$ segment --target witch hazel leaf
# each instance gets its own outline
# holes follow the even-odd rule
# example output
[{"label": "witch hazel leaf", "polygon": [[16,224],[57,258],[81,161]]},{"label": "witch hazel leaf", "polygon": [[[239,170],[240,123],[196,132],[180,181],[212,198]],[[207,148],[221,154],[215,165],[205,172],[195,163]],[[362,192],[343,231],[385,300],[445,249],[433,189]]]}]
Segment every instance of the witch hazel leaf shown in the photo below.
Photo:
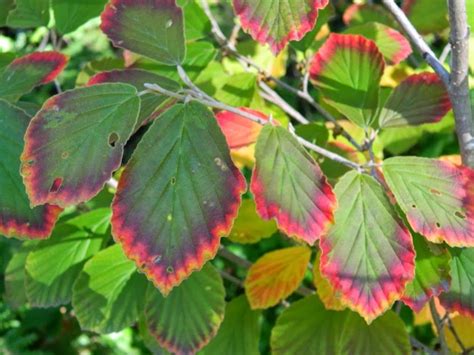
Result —
[{"label": "witch hazel leaf", "polygon": [[414,245],[416,253],[415,266],[415,278],[407,284],[404,295],[401,300],[417,313],[421,311],[423,307],[427,304],[432,297],[437,297],[443,292],[448,291],[451,279],[450,274],[450,256],[447,250],[435,245],[430,246],[420,235],[413,234]]},{"label": "witch hazel leaf", "polygon": [[321,256],[321,274],[325,276],[340,295],[342,302],[361,315],[369,323],[388,309],[394,301],[402,297],[406,284],[414,278],[414,261],[415,255],[412,239],[408,230],[403,224],[381,186],[372,177],[352,171],[346,174],[336,186],[335,191],[340,207],[335,212],[335,224],[327,235],[323,235],[320,240]]},{"label": "witch hazel leaf", "polygon": [[326,102],[359,126],[366,127],[373,122],[378,108],[379,100],[379,85],[385,65],[382,55],[374,42],[359,35],[342,35],[333,33],[315,55],[312,60],[310,68],[310,78],[321,92]]},{"label": "witch hazel leaf", "polygon": [[22,165],[21,172],[32,206],[50,203],[65,207],[89,200],[97,194],[111,177],[113,172],[120,167],[125,144],[132,133],[135,126],[140,106],[140,101],[135,88],[127,84],[107,83],[68,91],[53,97],[46,101],[42,108],[31,121],[25,135],[25,147],[21,157]]},{"label": "witch hazel leaf", "polygon": [[0,100],[0,125],[2,128],[0,131],[0,234],[10,237],[15,237],[35,239],[43,239],[49,236],[59,215],[62,210],[57,206],[47,205],[31,208],[29,199],[25,190],[20,173],[20,156],[23,149],[23,138],[30,118],[24,111],[1,99]]},{"label": "witch hazel leaf", "polygon": [[[215,117],[220,127],[226,138],[229,148],[236,149],[247,146],[256,142],[259,134],[262,128],[262,125],[232,112],[228,111],[220,111]],[[258,111],[243,107],[240,110],[254,115],[268,121],[268,116]]]},{"label": "witch hazel leaf", "polygon": [[[145,83],[157,84],[170,91],[175,92],[180,89],[180,85],[173,80],[154,73],[139,69],[114,70],[97,73],[87,82],[87,86],[104,83],[122,83],[129,84],[135,87],[139,92],[145,90]],[[146,93],[140,96],[141,106],[135,130],[149,122],[160,115],[165,110],[171,106],[177,100],[155,93]]]},{"label": "witch hazel leaf", "polygon": [[313,282],[317,293],[321,301],[324,305],[326,309],[340,311],[338,310],[343,310],[347,307],[341,302],[340,296],[334,289],[328,280],[321,274],[320,269],[320,253],[319,253],[314,263],[312,272],[313,274]]},{"label": "witch hazel leaf", "polygon": [[311,245],[328,229],[333,219],[333,210],[337,204],[331,187],[317,164],[298,142],[294,136],[282,127],[267,125],[262,130],[257,142],[255,155],[256,161],[251,181],[251,190],[254,195],[258,213],[264,219],[275,218],[280,229],[288,235],[294,237]]},{"label": "witch hazel leaf", "polygon": [[350,34],[361,35],[369,40],[373,40],[383,55],[386,61],[394,65],[399,63],[408,57],[412,52],[412,50],[409,42],[401,33],[394,29],[385,25],[375,22],[371,22],[366,24],[351,27],[343,33]]},{"label": "witch hazel leaf", "polygon": [[0,98],[4,98],[10,101],[17,101],[23,95],[29,92],[36,86],[48,83],[54,80],[64,68],[68,62],[68,58],[64,55],[58,52],[35,52],[13,60],[0,74]]},{"label": "witch hazel leaf", "polygon": [[417,125],[427,123],[434,123],[440,121],[448,112],[451,108],[451,103],[446,89],[440,78],[435,73],[423,73],[411,75],[396,87],[387,100],[381,112],[379,119],[379,125],[384,128],[411,125]]},{"label": "witch hazel leaf", "polygon": [[318,10],[327,7],[329,0],[294,0],[290,1],[284,0],[233,0],[233,4],[235,12],[240,19],[243,29],[250,33],[255,40],[263,44],[269,44],[274,54],[278,54],[283,49],[289,41],[300,40],[314,27],[318,14]]},{"label": "witch hazel leaf", "polygon": [[310,260],[311,253],[310,249],[305,246],[296,246],[282,249],[267,253],[255,262],[250,268],[244,285],[247,297],[252,309],[262,309],[272,307],[293,293],[300,285],[304,277],[307,266]]},{"label": "witch hazel leaf", "polygon": [[101,29],[115,46],[140,54],[167,65],[177,65],[182,63],[185,56],[185,45],[182,9],[177,5],[175,0],[110,0],[101,16]]},{"label": "witch hazel leaf", "polygon": [[474,247],[474,171],[469,168],[456,165],[448,161],[416,157],[394,157],[384,161],[383,170],[386,181],[401,208],[406,215],[408,221],[413,229],[434,243],[446,242],[449,246],[466,247]]},{"label": "witch hazel leaf", "polygon": [[214,117],[206,107],[195,102],[183,105],[175,105],[156,120],[140,142],[122,175],[113,204],[112,231],[116,240],[122,243],[125,252],[160,290],[165,295],[216,254],[222,236],[229,233],[241,202],[241,195],[245,190],[245,180],[231,160],[227,145]]},{"label": "witch hazel leaf", "polygon": [[178,287],[177,287],[165,298],[155,287],[148,287],[145,305],[145,317],[148,329],[162,347],[175,354],[194,354],[208,343],[216,334],[224,318],[225,306],[225,291],[223,282],[217,270],[211,264],[207,264],[199,271],[194,273]]},{"label": "witch hazel leaf", "polygon": [[382,6],[375,4],[352,4],[348,6],[343,15],[343,22],[348,26],[353,26],[362,25],[371,22],[376,22],[390,26],[394,26],[396,24],[394,22],[387,13]]},{"label": "witch hazel leaf", "polygon": [[451,249],[451,256],[452,256],[450,264],[451,268],[451,286],[448,292],[441,294],[439,298],[443,307],[452,312],[457,311],[462,315],[474,318],[474,248],[465,248],[463,249]]}]

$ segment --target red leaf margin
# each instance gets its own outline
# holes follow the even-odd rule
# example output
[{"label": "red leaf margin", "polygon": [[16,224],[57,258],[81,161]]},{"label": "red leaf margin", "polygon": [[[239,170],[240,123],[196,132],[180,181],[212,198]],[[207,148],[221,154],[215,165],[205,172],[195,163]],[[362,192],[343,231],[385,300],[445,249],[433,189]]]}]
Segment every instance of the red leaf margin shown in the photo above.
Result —
[{"label": "red leaf margin", "polygon": [[26,65],[38,65],[45,64],[52,65],[51,71],[46,74],[37,85],[45,84],[50,82],[54,80],[63,70],[66,66],[68,62],[68,57],[58,52],[52,51],[47,51],[45,52],[35,52],[21,57],[14,60],[7,68],[9,69],[20,70]]}]

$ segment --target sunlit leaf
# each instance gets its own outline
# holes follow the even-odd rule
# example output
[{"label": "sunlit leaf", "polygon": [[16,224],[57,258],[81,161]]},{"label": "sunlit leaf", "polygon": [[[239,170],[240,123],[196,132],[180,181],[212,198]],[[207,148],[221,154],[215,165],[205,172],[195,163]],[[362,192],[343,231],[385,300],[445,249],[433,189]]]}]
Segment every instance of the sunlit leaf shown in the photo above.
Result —
[{"label": "sunlit leaf", "polygon": [[15,0],[15,8],[9,12],[7,19],[7,26],[15,28],[25,28],[45,26],[48,25],[50,17],[49,10],[49,0]]},{"label": "sunlit leaf", "polygon": [[406,284],[413,279],[415,255],[411,235],[400,219],[381,186],[372,177],[352,171],[346,174],[336,186],[335,190],[339,206],[335,214],[335,224],[327,235],[323,235],[320,242],[321,252],[321,273],[325,276],[340,295],[343,303],[363,316],[369,323],[384,312],[403,294]]},{"label": "sunlit leaf", "polygon": [[148,57],[154,60],[170,65],[181,64],[185,56],[185,47],[182,9],[176,5],[175,0],[110,0],[101,16],[102,21],[101,26],[102,31],[107,35],[114,45]]},{"label": "sunlit leaf", "polygon": [[321,301],[324,305],[326,309],[339,311],[344,309],[347,307],[341,302],[340,295],[336,293],[333,287],[327,279],[321,274],[320,269],[320,252],[318,255],[314,263],[313,268],[313,282],[316,288],[317,293]]},{"label": "sunlit leaf", "polygon": [[108,206],[105,208],[99,208],[89,211],[81,213],[80,215],[67,220],[65,223],[66,224],[74,226],[78,228],[90,231],[96,234],[105,234],[110,226],[111,210]]},{"label": "sunlit leaf", "polygon": [[409,20],[415,26],[417,30],[423,34],[427,34],[433,32],[439,32],[448,27],[448,15],[447,2],[443,0],[404,0],[402,8],[407,15]]},{"label": "sunlit leaf", "polygon": [[379,102],[379,84],[384,68],[384,59],[374,42],[358,35],[342,35],[333,33],[315,55],[311,62],[310,75],[315,85],[321,92],[326,102],[359,126],[369,126],[374,119]]},{"label": "sunlit leaf", "polygon": [[311,253],[310,249],[305,246],[298,246],[294,247],[286,248],[270,252],[261,257],[250,267],[245,282],[245,288],[246,294],[252,309],[268,308],[274,306],[294,292],[299,286],[303,279],[310,259]]},{"label": "sunlit leaf", "polygon": [[274,54],[278,54],[286,45],[289,41],[302,39],[307,32],[311,31],[315,24],[318,14],[318,9],[321,9],[328,5],[329,0],[294,0],[290,1],[280,0],[273,1],[269,0],[233,0],[234,9],[241,22],[243,29],[249,32],[254,39],[263,44],[269,44]]},{"label": "sunlit leaf", "polygon": [[153,287],[148,288],[145,307],[145,317],[150,331],[162,347],[173,353],[186,354],[194,353],[206,345],[215,335],[224,317],[225,303],[225,291],[222,280],[216,269],[211,264],[207,264],[199,271],[194,273],[178,287],[174,289],[168,296],[164,297]]},{"label": "sunlit leaf", "polygon": [[396,157],[384,160],[383,169],[386,180],[413,229],[425,237],[430,241],[436,243],[446,242],[451,246],[474,246],[474,172],[466,167],[457,166],[447,161],[415,157]]},{"label": "sunlit leaf", "polygon": [[[472,349],[474,346],[474,337],[472,336],[472,332],[474,328],[474,318],[458,315],[450,320],[452,326],[455,330],[457,336],[462,343],[465,349]],[[463,350],[460,346],[453,332],[450,327],[445,327],[445,335],[447,344],[450,349],[454,352],[458,354],[462,354]]]},{"label": "sunlit leaf", "polygon": [[138,265],[164,294],[168,292],[216,254],[221,236],[227,235],[237,214],[245,184],[244,178],[231,161],[227,145],[213,115],[203,105],[194,102],[184,105],[177,105],[166,112],[156,120],[140,142],[122,175],[113,205],[112,230],[116,240],[121,242],[128,257],[134,259]]},{"label": "sunlit leaf", "polygon": [[257,211],[262,218],[267,219],[275,218],[280,229],[289,235],[306,242],[312,244],[326,231],[333,219],[333,210],[336,204],[334,195],[331,187],[327,182],[318,165],[299,143],[293,135],[283,128],[278,126],[266,125],[262,130],[258,138],[255,155],[256,161],[251,183],[251,190],[255,196]]},{"label": "sunlit leaf", "polygon": [[395,25],[393,20],[385,9],[380,5],[371,3],[367,4],[356,4],[352,4],[348,6],[343,15],[343,20],[346,25],[351,26],[355,26],[372,22],[376,22],[390,26]]},{"label": "sunlit leaf", "polygon": [[55,17],[55,26],[59,33],[65,34],[73,31],[90,19],[99,16],[105,5],[108,0],[89,0],[85,1],[57,0],[52,0],[52,7]]},{"label": "sunlit leaf", "polygon": [[131,134],[136,123],[140,104],[136,89],[129,84],[102,84],[68,91],[50,98],[32,120],[25,135],[26,144],[21,158],[23,179],[32,204],[54,203],[60,206],[72,205],[88,200],[97,194],[121,163],[124,146]]}]

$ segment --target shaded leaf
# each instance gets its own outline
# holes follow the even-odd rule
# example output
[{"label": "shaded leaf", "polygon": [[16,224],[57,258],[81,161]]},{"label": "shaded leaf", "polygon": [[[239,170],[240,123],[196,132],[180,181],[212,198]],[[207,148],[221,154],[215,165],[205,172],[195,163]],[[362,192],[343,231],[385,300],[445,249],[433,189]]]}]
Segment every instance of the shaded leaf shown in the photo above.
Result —
[{"label": "shaded leaf", "polygon": [[213,115],[201,104],[193,102],[185,105],[177,105],[167,111],[156,120],[140,142],[122,175],[113,204],[112,231],[117,241],[121,242],[127,256],[135,260],[139,268],[145,272],[163,294],[167,293],[216,254],[221,236],[228,234],[238,210],[245,187],[244,178],[231,161],[227,145]]},{"label": "shaded leaf", "polygon": [[14,0],[0,0],[0,26],[5,26],[6,24],[7,18],[9,14],[9,11],[14,8]]},{"label": "shaded leaf", "polygon": [[312,272],[313,274],[313,282],[315,286],[318,295],[325,308],[329,310],[334,310],[336,311],[343,310],[347,307],[341,302],[340,296],[334,289],[328,280],[321,274],[320,269],[320,258],[321,254],[319,252],[314,263]]},{"label": "shaded leaf", "polygon": [[48,25],[50,17],[49,12],[49,0],[15,0],[15,8],[9,12],[7,19],[7,26],[15,28],[25,28],[45,26]]},{"label": "shaded leaf", "polygon": [[182,8],[184,13],[185,31],[185,37],[187,41],[192,41],[200,39],[208,36],[211,31],[211,26],[210,22],[208,18],[202,9],[198,4],[196,0],[178,0],[177,2]]},{"label": "shaded leaf", "polygon": [[107,35],[114,45],[148,57],[154,60],[170,65],[181,64],[185,56],[185,47],[183,23],[183,14],[181,8],[177,6],[175,0],[110,0],[101,16],[102,21],[101,26],[102,31]]},{"label": "shaded leaf", "polygon": [[113,83],[114,84],[103,84],[71,90],[55,96],[46,101],[42,108],[31,121],[25,136],[25,147],[21,158],[23,179],[32,204],[54,203],[60,206],[67,206],[86,201],[98,193],[115,170],[120,167],[124,146],[131,134],[136,122],[140,105],[136,89],[130,85]]},{"label": "shaded leaf", "polygon": [[256,162],[251,181],[251,190],[254,195],[258,213],[262,218],[267,219],[275,218],[280,229],[290,236],[295,237],[312,245],[328,228],[333,219],[333,212],[336,202],[332,189],[316,163],[298,142],[294,136],[282,127],[266,125],[261,132],[256,145]]},{"label": "shaded leaf", "polygon": [[414,278],[414,262],[415,254],[411,237],[407,229],[397,215],[382,187],[372,177],[352,171],[345,175],[336,186],[335,190],[339,206],[335,214],[335,224],[327,235],[323,235],[320,242],[321,252],[321,273],[325,276],[340,295],[342,302],[360,314],[370,323],[390,307],[394,301],[401,297],[407,283]]},{"label": "shaded leaf", "polygon": [[258,259],[249,269],[245,282],[245,288],[246,294],[252,309],[262,309],[271,307],[275,305],[292,294],[299,286],[303,280],[311,254],[311,250],[305,246],[298,246],[281,249],[267,253]]},{"label": "shaded leaf", "polygon": [[396,157],[384,160],[383,169],[386,180],[413,229],[424,236],[430,241],[436,243],[445,242],[451,246],[474,246],[474,172],[467,167],[457,166],[451,162],[417,157]]},{"label": "shaded leaf", "polygon": [[199,271],[194,273],[178,287],[174,289],[168,296],[164,297],[153,287],[148,288],[145,307],[145,316],[149,329],[161,346],[171,352],[183,354],[194,353],[206,345],[215,335],[224,317],[225,303],[225,291],[222,280],[216,269],[211,264],[207,264]]},{"label": "shaded leaf", "polygon": [[443,0],[405,0],[403,3],[402,9],[407,15],[411,23],[415,26],[417,30],[423,34],[427,34],[433,32],[438,32],[448,27],[448,15],[447,2]]},{"label": "shaded leaf", "polygon": [[94,0],[82,1],[60,0],[52,0],[52,6],[55,16],[55,26],[59,33],[66,34],[73,31],[90,19],[99,16],[105,5],[108,0]]}]

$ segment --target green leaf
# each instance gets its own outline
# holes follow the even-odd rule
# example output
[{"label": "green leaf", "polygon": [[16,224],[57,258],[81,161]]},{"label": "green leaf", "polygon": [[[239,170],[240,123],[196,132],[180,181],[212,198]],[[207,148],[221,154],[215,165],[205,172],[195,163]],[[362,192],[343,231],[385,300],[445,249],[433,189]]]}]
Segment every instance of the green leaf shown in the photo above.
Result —
[{"label": "green leaf", "polygon": [[451,246],[474,246],[474,171],[466,167],[457,166],[450,162],[432,159],[413,157],[396,157],[385,160],[383,166],[383,171],[388,185],[394,194],[398,203],[405,214],[412,228],[432,242],[437,243],[445,242]]},{"label": "green leaf", "polygon": [[379,85],[384,69],[384,60],[375,43],[359,35],[343,35],[332,33],[324,44],[315,55],[312,61],[310,69],[310,75],[316,86],[321,92],[325,101],[349,119],[360,126],[365,127],[369,126],[374,120],[377,112],[379,100]]},{"label": "green leaf", "polygon": [[294,303],[281,314],[272,330],[271,341],[272,353],[276,355],[284,354],[289,355],[309,354],[328,355],[350,354],[355,355],[378,354],[411,354],[411,349],[407,332],[403,323],[393,312],[389,311],[371,324],[367,325],[358,315],[348,311],[339,312],[326,310],[322,304],[316,296],[310,296]]},{"label": "green leaf", "polygon": [[269,44],[274,54],[278,54],[286,45],[289,41],[302,39],[307,32],[311,31],[315,24],[318,16],[318,10],[323,8],[328,5],[328,0],[294,0],[290,2],[282,0],[233,0],[233,4],[235,12],[240,19],[243,29],[251,34],[254,39],[263,44]]},{"label": "green leaf", "polygon": [[115,170],[120,167],[124,146],[134,129],[139,111],[140,101],[135,88],[127,84],[110,83],[97,85],[66,91],[47,100],[43,107],[31,121],[25,136],[25,146],[22,156],[22,175],[32,205],[51,203],[61,206],[68,206],[89,200],[99,192]]},{"label": "green leaf", "polygon": [[440,32],[449,26],[448,19],[448,15],[447,2],[443,0],[405,0],[402,9],[407,15],[411,23],[415,26],[417,30],[423,34],[428,34],[434,32]]},{"label": "green leaf", "polygon": [[218,100],[228,105],[236,107],[251,107],[254,100],[258,100],[257,96],[259,96],[258,90],[257,79],[256,75],[251,73],[239,73],[227,77],[225,84],[216,92],[215,97]]},{"label": "green leaf", "polygon": [[71,299],[72,295],[72,287],[82,268],[84,262],[89,258],[99,251],[104,241],[103,237],[92,235],[86,232],[67,225],[58,225],[55,229],[51,238],[41,243],[28,255],[26,263],[26,289],[28,300],[33,306],[42,307],[50,307],[68,303]]},{"label": "green leaf", "polygon": [[184,13],[185,31],[185,37],[187,41],[194,41],[208,36],[211,32],[211,26],[210,22],[208,18],[202,9],[198,4],[196,0],[178,0],[178,5],[182,7]]},{"label": "green leaf", "polygon": [[389,13],[381,6],[377,4],[370,3],[363,4],[355,3],[348,6],[343,15],[343,20],[346,25],[351,26],[355,26],[365,24],[371,22],[377,22],[391,27],[396,26],[395,21],[391,18]]},{"label": "green leaf", "polygon": [[73,31],[90,19],[99,16],[105,5],[108,0],[88,0],[84,1],[58,0],[52,0],[52,7],[54,11],[55,19],[55,26],[59,33],[65,34]]},{"label": "green leaf", "polygon": [[122,243],[126,255],[136,261],[138,265],[164,294],[168,292],[215,255],[219,246],[221,236],[227,235],[237,214],[245,184],[244,178],[232,162],[225,139],[210,111],[199,103],[191,102],[184,105],[175,105],[156,120],[140,142],[121,177],[113,205],[112,230],[115,239]]},{"label": "green leaf", "polygon": [[225,291],[221,277],[215,268],[207,263],[202,270],[194,273],[178,287],[174,289],[168,296],[164,297],[153,287],[148,288],[145,307],[145,315],[148,327],[161,346],[173,353],[194,353],[206,345],[215,335],[224,317],[225,301]]},{"label": "green leaf", "polygon": [[415,278],[407,284],[402,301],[415,311],[416,313],[420,312],[429,300],[448,290],[451,281],[450,272],[450,254],[444,249],[435,245],[430,245],[419,234],[414,234],[413,237],[416,254],[415,265]]},{"label": "green leaf", "polygon": [[7,18],[9,14],[9,12],[14,6],[14,0],[0,0],[0,26],[5,26],[6,24]]},{"label": "green leaf", "polygon": [[106,233],[110,225],[111,211],[112,210],[108,207],[104,208],[99,208],[89,211],[88,211],[66,221],[65,223],[87,231],[91,231],[93,233],[102,235]]},{"label": "green leaf", "polygon": [[48,25],[50,16],[49,15],[49,0],[15,0],[16,7],[9,12],[7,19],[7,26],[15,28],[25,28],[45,26]]},{"label": "green leaf", "polygon": [[392,127],[408,125],[417,125],[425,123],[431,123],[440,121],[447,113],[451,108],[451,103],[446,89],[438,75],[433,73],[423,73],[410,76],[401,83],[391,94],[387,100],[381,112],[379,119],[379,123],[380,127]]},{"label": "green leaf", "polygon": [[251,310],[246,298],[244,295],[235,298],[226,305],[224,320],[217,334],[205,348],[199,352],[200,355],[225,353],[227,355],[259,355],[260,324],[259,324],[260,312]]},{"label": "green leaf", "polygon": [[451,286],[448,292],[441,294],[440,297],[441,304],[448,310],[453,312],[456,311],[463,315],[473,318],[474,316],[474,248],[466,248],[464,249],[451,249],[452,258],[450,263],[451,271]]},{"label": "green leaf", "polygon": [[127,259],[119,245],[113,245],[97,254],[87,262],[74,285],[72,300],[73,307],[82,329],[105,333],[119,331],[135,322],[143,308],[144,302],[144,296],[148,283],[145,277],[135,272],[136,268],[133,262]]},{"label": "green leaf", "polygon": [[254,195],[258,213],[264,219],[275,218],[280,229],[288,235],[306,242],[311,245],[328,229],[333,219],[333,212],[336,202],[332,189],[317,164],[299,143],[293,135],[280,126],[265,125],[257,141],[255,156],[256,162],[251,182],[251,190]]},{"label": "green leaf", "polygon": [[380,184],[371,177],[357,172],[351,171],[341,178],[335,189],[339,206],[335,214],[335,224],[327,235],[322,235],[320,243],[321,253],[321,272],[340,295],[342,302],[361,314],[369,323],[392,306],[394,301],[402,296],[407,283],[413,279],[415,270],[414,265],[415,254],[411,235],[398,216]]},{"label": "green leaf", "polygon": [[23,184],[20,173],[20,156],[23,149],[23,138],[30,118],[25,112],[0,98],[0,197],[0,234],[10,237],[16,237],[36,239],[48,238],[61,210],[55,206],[47,205],[31,208],[30,203]]},{"label": "green leaf", "polygon": [[114,45],[148,57],[162,63],[175,66],[183,62],[185,55],[185,44],[182,9],[176,5],[175,0],[112,0],[108,4],[101,16],[102,21],[101,30],[107,35]]}]

